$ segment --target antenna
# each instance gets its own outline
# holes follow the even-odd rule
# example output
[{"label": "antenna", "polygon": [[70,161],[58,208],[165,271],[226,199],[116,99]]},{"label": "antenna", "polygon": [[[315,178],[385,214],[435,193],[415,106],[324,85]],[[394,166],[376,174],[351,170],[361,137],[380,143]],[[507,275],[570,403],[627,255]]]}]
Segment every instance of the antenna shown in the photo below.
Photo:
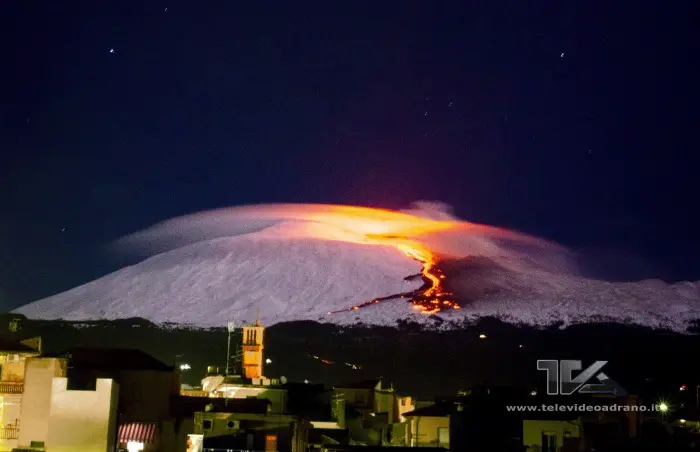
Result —
[{"label": "antenna", "polygon": [[230,372],[230,365],[231,349],[230,351],[231,343],[231,335],[235,329],[235,322],[233,321],[229,321],[227,327],[228,333],[227,350],[226,367],[225,372],[225,376],[228,376]]}]

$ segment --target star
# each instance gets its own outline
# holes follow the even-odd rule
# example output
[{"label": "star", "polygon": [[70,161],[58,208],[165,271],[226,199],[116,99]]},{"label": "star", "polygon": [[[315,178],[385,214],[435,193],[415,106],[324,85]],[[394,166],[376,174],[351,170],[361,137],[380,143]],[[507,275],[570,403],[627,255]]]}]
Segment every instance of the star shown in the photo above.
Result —
[{"label": "star", "polygon": [[453,106],[453,102],[449,102],[448,105],[448,107],[452,107]]},{"label": "star", "polygon": [[560,55],[560,58],[563,58],[565,54],[563,51]]},{"label": "star", "polygon": [[115,49],[114,48],[110,48],[109,52],[110,54],[114,54],[115,53]]},{"label": "star", "polygon": [[168,10],[167,6],[164,10],[166,13]]},{"label": "star", "polygon": [[66,230],[65,226],[64,228],[61,229],[61,232],[65,232]]},{"label": "star", "polygon": [[427,110],[424,114],[424,116],[427,116],[428,114]]}]

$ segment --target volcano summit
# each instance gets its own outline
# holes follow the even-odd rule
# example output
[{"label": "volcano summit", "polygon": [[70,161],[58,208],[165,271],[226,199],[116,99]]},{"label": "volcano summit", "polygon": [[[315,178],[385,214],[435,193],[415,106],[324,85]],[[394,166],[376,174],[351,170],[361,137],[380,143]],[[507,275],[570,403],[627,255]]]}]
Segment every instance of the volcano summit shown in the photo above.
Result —
[{"label": "volcano summit", "polygon": [[569,253],[556,244],[510,231],[456,220],[441,204],[422,203],[404,212],[346,206],[304,205],[262,205],[219,210],[173,219],[118,241],[117,249],[147,254],[145,260],[68,291],[24,306],[14,311],[30,318],[80,320],[140,317],[159,323],[170,322],[204,327],[225,325],[228,320],[253,320],[258,312],[266,325],[293,320],[315,320],[343,324],[357,323],[393,325],[399,320],[408,319],[457,327],[480,316],[494,316],[506,321],[539,325],[601,321],[612,321],[683,330],[700,315],[700,284],[687,282],[670,285],[659,281],[616,283],[587,279],[577,275]]}]

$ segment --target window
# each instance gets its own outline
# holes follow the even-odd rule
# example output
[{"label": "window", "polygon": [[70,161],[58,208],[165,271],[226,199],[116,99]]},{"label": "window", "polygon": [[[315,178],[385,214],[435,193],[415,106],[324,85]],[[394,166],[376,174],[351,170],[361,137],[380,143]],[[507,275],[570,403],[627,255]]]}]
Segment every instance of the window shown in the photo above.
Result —
[{"label": "window", "polygon": [[557,452],[557,437],[556,432],[542,432],[542,452]]},{"label": "window", "polygon": [[212,426],[213,426],[212,420],[203,420],[202,425],[204,430],[207,431],[212,430]]},{"label": "window", "polygon": [[274,435],[266,435],[265,440],[265,451],[274,452],[278,451],[277,444],[277,435],[272,434]]},{"label": "window", "polygon": [[449,428],[445,427],[439,427],[438,430],[438,446],[441,447],[449,447]]}]

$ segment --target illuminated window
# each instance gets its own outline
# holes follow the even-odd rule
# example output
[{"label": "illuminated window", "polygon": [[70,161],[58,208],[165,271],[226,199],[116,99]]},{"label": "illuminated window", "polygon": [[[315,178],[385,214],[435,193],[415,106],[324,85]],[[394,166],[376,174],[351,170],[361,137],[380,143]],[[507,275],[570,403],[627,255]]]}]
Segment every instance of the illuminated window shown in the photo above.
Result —
[{"label": "illuminated window", "polygon": [[145,447],[144,443],[141,442],[131,441],[127,443],[127,451],[130,452],[134,452],[143,451]]},{"label": "illuminated window", "polygon": [[276,452],[277,450],[277,435],[266,435],[265,440],[265,451],[268,452]]}]

